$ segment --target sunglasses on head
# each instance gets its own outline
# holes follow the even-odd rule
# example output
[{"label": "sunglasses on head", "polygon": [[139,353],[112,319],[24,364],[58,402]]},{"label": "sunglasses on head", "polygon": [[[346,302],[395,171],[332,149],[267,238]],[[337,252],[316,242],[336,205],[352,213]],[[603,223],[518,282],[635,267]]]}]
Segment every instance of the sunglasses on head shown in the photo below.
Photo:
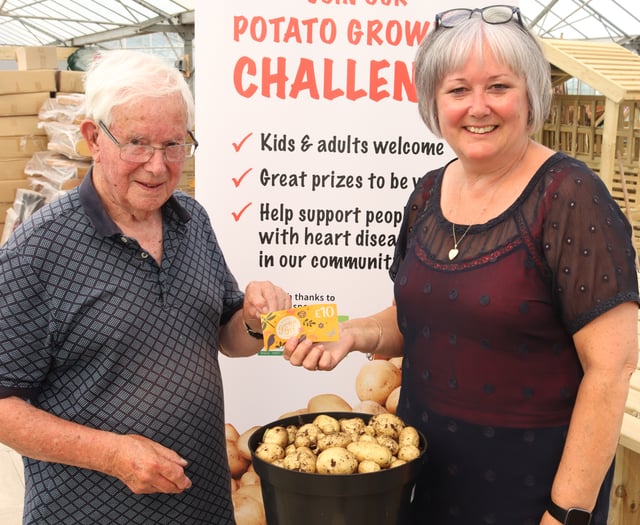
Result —
[{"label": "sunglasses on head", "polygon": [[444,28],[452,28],[471,18],[474,13],[479,13],[484,22],[490,24],[504,24],[510,22],[514,17],[519,25],[523,26],[523,23],[519,7],[507,5],[493,5],[482,8],[477,8],[473,9],[467,8],[460,8],[448,10],[437,14],[435,18],[435,29]]}]

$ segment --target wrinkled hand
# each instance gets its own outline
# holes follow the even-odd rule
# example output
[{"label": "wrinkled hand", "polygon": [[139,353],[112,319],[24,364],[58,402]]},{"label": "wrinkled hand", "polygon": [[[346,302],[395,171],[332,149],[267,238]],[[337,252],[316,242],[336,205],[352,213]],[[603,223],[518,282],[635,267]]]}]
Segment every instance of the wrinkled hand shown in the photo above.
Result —
[{"label": "wrinkled hand", "polygon": [[286,291],[279,287],[268,281],[252,281],[246,286],[243,308],[244,321],[250,324],[250,320],[260,320],[260,315],[269,312],[291,308],[291,297]]},{"label": "wrinkled hand", "polygon": [[301,340],[296,337],[290,338],[285,344],[283,350],[283,357],[295,366],[302,366],[309,370],[322,370],[326,371],[333,370],[346,356],[354,348],[354,337],[347,331],[340,329],[340,336],[338,341],[332,342],[316,343],[304,338]]},{"label": "wrinkled hand", "polygon": [[174,451],[163,446],[158,443],[140,435],[121,435],[117,441],[118,445],[114,453],[108,473],[120,479],[135,494],[170,493],[180,493],[191,487],[191,481],[186,475],[184,469],[188,463]]}]

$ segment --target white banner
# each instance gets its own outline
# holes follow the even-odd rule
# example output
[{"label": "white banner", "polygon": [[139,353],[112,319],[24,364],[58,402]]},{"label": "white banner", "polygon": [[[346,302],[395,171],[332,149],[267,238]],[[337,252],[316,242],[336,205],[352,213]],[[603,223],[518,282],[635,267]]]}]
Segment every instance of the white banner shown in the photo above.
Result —
[{"label": "white banner", "polygon": [[[196,4],[197,48],[196,64],[197,136],[201,144],[196,157],[196,198],[207,207],[229,265],[243,288],[249,280],[270,280],[287,289],[296,305],[324,302],[337,304],[340,316],[355,317],[373,313],[391,304],[393,289],[388,273],[405,203],[417,179],[453,156],[445,143],[430,134],[418,116],[413,83],[413,59],[419,42],[432,27],[435,13],[453,7],[441,0],[344,0],[220,0]],[[358,404],[354,380],[365,359],[362,354],[352,354],[333,373],[315,373],[291,366],[279,356],[261,355],[246,359],[228,359],[221,356],[226,396],[226,419],[242,432],[250,426],[266,424],[285,413],[305,407],[312,396],[322,393],[336,393],[353,406]]]}]

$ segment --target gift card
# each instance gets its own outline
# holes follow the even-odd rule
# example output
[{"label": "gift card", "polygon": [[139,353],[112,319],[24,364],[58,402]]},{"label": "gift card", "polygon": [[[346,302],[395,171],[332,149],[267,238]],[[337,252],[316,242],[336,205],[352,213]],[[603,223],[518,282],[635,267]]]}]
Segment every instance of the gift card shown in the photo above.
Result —
[{"label": "gift card", "polygon": [[328,303],[326,304],[314,304],[267,313],[261,315],[261,322],[264,344],[264,350],[268,352],[283,346],[288,339],[294,336],[300,337],[304,336],[314,342],[338,341],[338,316],[336,304]]}]

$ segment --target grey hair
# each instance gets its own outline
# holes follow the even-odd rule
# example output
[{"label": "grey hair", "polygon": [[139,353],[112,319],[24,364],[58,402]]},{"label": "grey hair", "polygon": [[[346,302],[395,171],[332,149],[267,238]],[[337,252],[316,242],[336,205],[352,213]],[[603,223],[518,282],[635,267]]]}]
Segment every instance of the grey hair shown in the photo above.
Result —
[{"label": "grey hair", "polygon": [[137,51],[125,50],[102,51],[95,56],[85,76],[85,93],[86,117],[97,122],[101,120],[107,125],[111,125],[111,112],[114,107],[134,102],[140,98],[160,97],[177,93],[181,95],[185,107],[187,120],[187,129],[192,129],[195,122],[195,103],[190,89],[180,72],[161,57]]},{"label": "grey hair", "polygon": [[441,28],[430,32],[419,46],[415,59],[415,82],[420,116],[430,131],[438,137],[442,136],[439,124],[436,102],[436,93],[446,75],[463,67],[474,49],[482,54],[482,43],[486,42],[497,60],[504,64],[525,81],[529,106],[528,130],[531,134],[541,128],[550,110],[552,96],[550,66],[536,37],[525,28],[514,21],[502,24],[489,24],[483,21],[481,17],[475,15],[452,28]]}]

